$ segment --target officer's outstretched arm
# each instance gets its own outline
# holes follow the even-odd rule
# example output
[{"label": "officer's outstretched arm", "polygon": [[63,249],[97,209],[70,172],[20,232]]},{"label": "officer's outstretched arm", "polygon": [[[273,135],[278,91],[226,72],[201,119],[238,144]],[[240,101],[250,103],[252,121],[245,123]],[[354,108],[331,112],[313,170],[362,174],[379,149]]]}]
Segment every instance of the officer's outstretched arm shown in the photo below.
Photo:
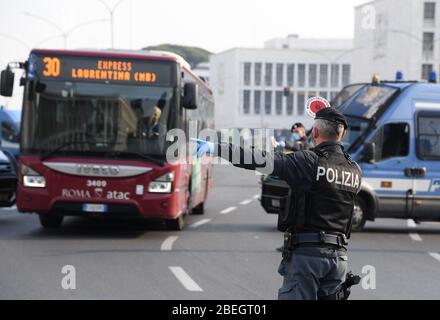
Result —
[{"label": "officer's outstretched arm", "polygon": [[222,158],[231,163],[236,167],[251,170],[256,170],[266,174],[280,175],[284,170],[283,166],[285,162],[283,154],[279,153],[274,154],[256,149],[257,148],[244,148],[231,144],[216,144],[202,140],[197,139],[193,139],[193,141],[197,142],[197,156],[200,157],[205,154],[211,154]]},{"label": "officer's outstretched arm", "polygon": [[207,149],[212,154],[220,157],[230,162],[237,167],[250,170],[256,170],[266,174],[272,174],[286,181],[292,188],[301,189],[306,191],[310,189],[316,176],[316,171],[318,160],[316,153],[305,151],[300,151],[287,155],[280,153],[273,153],[266,152],[253,148],[242,148],[238,146],[230,144],[215,144],[200,140],[196,140],[198,153],[200,157]]}]

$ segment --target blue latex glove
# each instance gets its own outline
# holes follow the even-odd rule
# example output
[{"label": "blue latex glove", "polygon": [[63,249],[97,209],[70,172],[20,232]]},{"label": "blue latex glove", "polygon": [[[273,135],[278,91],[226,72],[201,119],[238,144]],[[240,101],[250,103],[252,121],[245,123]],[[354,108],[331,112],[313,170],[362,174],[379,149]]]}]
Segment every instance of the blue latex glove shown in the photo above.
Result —
[{"label": "blue latex glove", "polygon": [[197,143],[196,152],[196,154],[199,158],[206,154],[214,154],[214,143],[198,139],[191,139],[191,141],[193,141]]}]

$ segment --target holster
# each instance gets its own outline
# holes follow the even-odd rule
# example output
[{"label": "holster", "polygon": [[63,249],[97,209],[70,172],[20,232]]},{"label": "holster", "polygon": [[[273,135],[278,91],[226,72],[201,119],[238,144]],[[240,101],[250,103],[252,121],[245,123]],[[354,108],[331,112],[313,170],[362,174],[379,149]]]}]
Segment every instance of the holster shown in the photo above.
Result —
[{"label": "holster", "polygon": [[348,300],[349,297],[351,293],[351,287],[360,283],[361,279],[361,277],[357,275],[355,275],[351,272],[349,272],[346,277],[346,280],[342,285],[340,290],[334,294],[324,297],[318,297],[318,300]]}]

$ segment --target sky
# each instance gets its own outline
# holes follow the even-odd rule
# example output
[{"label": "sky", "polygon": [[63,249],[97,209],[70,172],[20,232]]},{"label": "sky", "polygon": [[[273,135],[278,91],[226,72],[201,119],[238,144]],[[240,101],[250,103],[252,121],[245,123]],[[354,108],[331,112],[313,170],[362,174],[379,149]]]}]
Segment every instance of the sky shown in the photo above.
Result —
[{"label": "sky", "polygon": [[[303,38],[352,38],[354,33],[354,6],[368,2],[367,0],[162,0],[148,0],[108,0],[0,0],[0,64],[2,68],[10,61],[25,60],[32,47],[57,48],[64,48],[63,37],[57,37],[62,33],[74,29],[67,37],[67,48],[111,48],[111,31],[110,14],[102,2],[112,7],[120,3],[114,13],[114,42],[116,48],[127,49],[139,49],[147,46],[168,43],[201,47],[215,53],[235,47],[262,47],[265,41],[272,38],[296,34]],[[0,98],[0,104],[5,101]],[[82,27],[76,27],[85,23]]]}]

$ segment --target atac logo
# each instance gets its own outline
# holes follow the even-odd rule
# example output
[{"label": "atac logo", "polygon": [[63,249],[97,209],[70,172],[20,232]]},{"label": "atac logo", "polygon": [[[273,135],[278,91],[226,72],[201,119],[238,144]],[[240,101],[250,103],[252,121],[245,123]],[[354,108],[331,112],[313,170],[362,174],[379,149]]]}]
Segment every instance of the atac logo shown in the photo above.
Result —
[{"label": "atac logo", "polygon": [[440,179],[434,179],[432,182],[431,188],[431,192],[440,192]]}]

